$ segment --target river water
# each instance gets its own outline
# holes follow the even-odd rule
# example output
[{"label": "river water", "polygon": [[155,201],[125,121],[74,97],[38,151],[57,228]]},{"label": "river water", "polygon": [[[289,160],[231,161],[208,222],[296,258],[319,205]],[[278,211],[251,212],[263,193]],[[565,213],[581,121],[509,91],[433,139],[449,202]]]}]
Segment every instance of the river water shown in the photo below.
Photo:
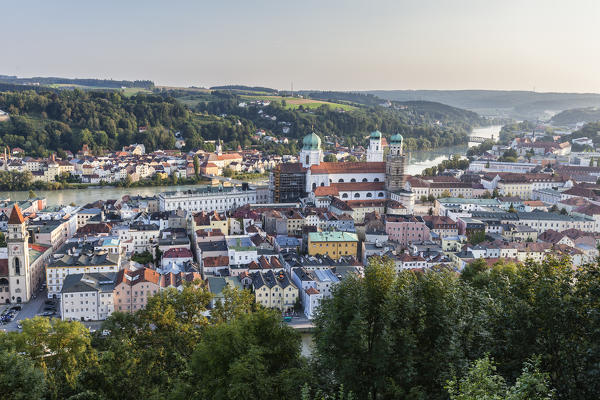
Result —
[{"label": "river water", "polygon": [[[128,194],[133,195],[151,196],[161,192],[172,190],[184,190],[195,187],[193,185],[184,185],[175,187],[160,186],[156,187],[122,188],[113,187],[78,189],[61,190],[53,191],[42,190],[36,191],[36,196],[45,197],[49,206],[56,205],[67,205],[73,203],[81,205],[99,200],[114,199],[119,199]],[[469,143],[469,145],[462,145],[423,151],[415,151],[408,154],[406,173],[412,175],[420,174],[424,169],[437,165],[444,160],[450,158],[453,154],[465,155],[467,150],[474,143]],[[497,140],[501,126],[489,126],[474,129],[471,136],[491,138],[493,136]],[[24,200],[28,198],[28,191],[20,191],[6,192],[0,192],[0,199],[9,198],[12,200]]]},{"label": "river water", "polygon": [[[468,148],[474,146],[478,145],[478,143],[469,142],[468,145],[460,145],[430,150],[415,151],[407,153],[407,165],[405,172],[410,175],[418,175],[425,169],[435,166],[457,154],[465,157]],[[484,127],[474,129],[470,136],[487,138],[491,139],[493,137],[497,142],[502,125],[495,125],[493,126]]]}]

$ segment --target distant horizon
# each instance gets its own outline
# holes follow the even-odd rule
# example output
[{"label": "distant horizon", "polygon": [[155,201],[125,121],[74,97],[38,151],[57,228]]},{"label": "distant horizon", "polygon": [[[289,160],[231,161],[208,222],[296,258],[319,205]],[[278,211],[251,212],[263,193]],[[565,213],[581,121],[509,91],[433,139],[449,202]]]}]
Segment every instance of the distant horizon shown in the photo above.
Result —
[{"label": "distant horizon", "polygon": [[[121,78],[88,76],[69,76],[63,75],[33,74],[24,76],[13,73],[0,72],[0,76],[15,76],[22,79],[43,78],[78,79],[91,79],[102,80],[125,81],[152,81],[156,87],[168,87],[188,89],[192,88],[205,89],[210,89],[211,87],[226,86],[234,86],[263,87],[280,91],[290,91],[291,87],[287,88],[280,88],[269,86],[265,84],[231,83],[223,83],[207,85],[191,84],[182,86],[176,85],[163,84],[152,79],[148,78]],[[544,94],[577,94],[600,95],[600,92],[560,91],[548,91],[520,89],[488,89],[476,88],[448,89],[444,88],[428,89],[396,88],[381,88],[359,89],[332,89],[298,88],[294,87],[294,92],[301,91],[321,91],[344,92],[360,92],[383,91],[451,91],[455,92],[466,91],[485,91],[508,92],[522,92]]]}]

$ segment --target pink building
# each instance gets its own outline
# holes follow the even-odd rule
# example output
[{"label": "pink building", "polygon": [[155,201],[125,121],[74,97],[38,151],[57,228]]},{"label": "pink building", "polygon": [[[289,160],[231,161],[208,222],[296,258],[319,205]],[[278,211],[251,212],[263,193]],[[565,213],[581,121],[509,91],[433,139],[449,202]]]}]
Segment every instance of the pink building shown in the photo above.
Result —
[{"label": "pink building", "polygon": [[412,243],[426,240],[430,240],[430,231],[422,217],[417,216],[391,215],[386,216],[385,229],[390,241],[396,242],[404,246],[407,246]]}]

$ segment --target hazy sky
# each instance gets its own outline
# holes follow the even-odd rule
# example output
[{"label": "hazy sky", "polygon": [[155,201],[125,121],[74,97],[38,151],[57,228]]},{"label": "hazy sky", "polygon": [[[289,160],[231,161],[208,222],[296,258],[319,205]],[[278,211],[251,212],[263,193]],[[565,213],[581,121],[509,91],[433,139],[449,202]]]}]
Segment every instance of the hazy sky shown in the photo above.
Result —
[{"label": "hazy sky", "polygon": [[152,79],[159,85],[206,86],[222,84],[246,84],[288,89],[292,80],[296,89],[364,90],[369,89],[511,89],[552,91],[600,92],[600,0],[348,0],[332,1],[322,0],[166,1],[144,0],[7,1],[0,0],[0,74],[31,76],[89,77],[121,79]]}]

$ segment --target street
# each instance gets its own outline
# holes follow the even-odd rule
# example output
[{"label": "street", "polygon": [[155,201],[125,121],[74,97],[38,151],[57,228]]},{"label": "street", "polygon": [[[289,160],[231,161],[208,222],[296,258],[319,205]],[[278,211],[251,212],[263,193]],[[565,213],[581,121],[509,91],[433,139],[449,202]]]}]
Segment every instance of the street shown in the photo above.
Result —
[{"label": "street", "polygon": [[[0,330],[12,331],[16,331],[20,329],[17,326],[20,321],[34,317],[43,312],[46,305],[44,301],[48,300],[46,291],[41,292],[36,292],[36,298],[26,303],[16,304],[4,304],[0,306],[0,314],[5,310],[18,305],[23,308],[15,315],[15,319],[8,324],[0,325]],[[52,317],[60,318],[60,304],[58,300],[55,300],[55,304],[57,309],[56,314]]]}]

